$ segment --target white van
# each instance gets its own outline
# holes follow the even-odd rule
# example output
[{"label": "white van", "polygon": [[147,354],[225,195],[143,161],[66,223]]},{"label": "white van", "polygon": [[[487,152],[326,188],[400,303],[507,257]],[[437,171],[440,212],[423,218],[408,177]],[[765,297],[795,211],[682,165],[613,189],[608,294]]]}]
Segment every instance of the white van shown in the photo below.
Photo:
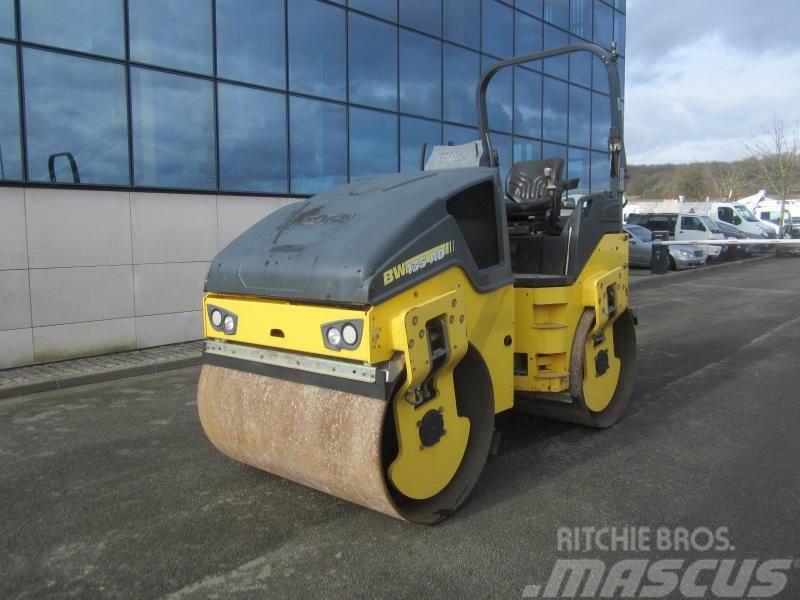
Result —
[{"label": "white van", "polygon": [[713,221],[724,222],[734,226],[746,233],[764,238],[777,237],[777,231],[760,222],[758,218],[743,204],[727,202],[713,202],[701,203],[683,203],[682,207],[683,211],[706,215]]},{"label": "white van", "polygon": [[[652,231],[668,231],[670,239],[678,241],[686,240],[725,239],[724,235],[714,221],[704,214],[692,213],[651,213],[637,214],[628,214],[627,223],[644,227]],[[718,258],[723,251],[723,246],[711,245],[702,245],[701,247],[708,258]]]}]

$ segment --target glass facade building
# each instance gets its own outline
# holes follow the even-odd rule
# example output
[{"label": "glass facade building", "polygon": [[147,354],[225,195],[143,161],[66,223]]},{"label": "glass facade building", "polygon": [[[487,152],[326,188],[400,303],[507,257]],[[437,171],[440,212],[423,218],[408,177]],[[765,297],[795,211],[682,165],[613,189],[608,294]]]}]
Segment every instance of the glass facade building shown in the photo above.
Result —
[{"label": "glass facade building", "polygon": [[[498,59],[588,40],[609,48],[614,39],[625,55],[625,0],[145,0],[0,0],[0,178],[5,183],[290,196],[316,193],[342,183],[378,173],[419,169],[421,144],[462,143],[477,138],[474,92],[481,70]],[[607,83],[602,64],[586,52],[500,72],[489,89],[490,123],[504,170],[514,161],[561,155],[567,160],[569,177],[580,177],[582,190],[606,189],[608,182],[607,140],[609,123]]]}]

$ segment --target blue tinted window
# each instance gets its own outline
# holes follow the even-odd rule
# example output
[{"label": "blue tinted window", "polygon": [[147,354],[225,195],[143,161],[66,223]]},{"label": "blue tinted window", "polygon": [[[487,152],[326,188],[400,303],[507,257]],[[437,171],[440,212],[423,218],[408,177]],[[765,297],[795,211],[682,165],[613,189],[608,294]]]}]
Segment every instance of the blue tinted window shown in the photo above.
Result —
[{"label": "blue tinted window", "polygon": [[544,77],[543,86],[543,139],[566,143],[567,139],[567,108],[568,96],[566,83],[552,79],[548,77]]},{"label": "blue tinted window", "polygon": [[609,93],[607,68],[603,62],[598,57],[593,55],[592,57],[593,79],[593,88],[598,91]]},{"label": "blue tinted window", "polygon": [[365,109],[351,108],[349,124],[350,128],[350,177],[351,181],[365,177],[394,172],[398,172],[398,116],[391,114]]},{"label": "blue tinted window", "polygon": [[[544,46],[546,50],[557,49],[569,45],[569,37],[566,33],[546,24],[544,27]],[[569,60],[569,55],[561,55],[561,56],[545,59],[544,64],[544,69],[545,73],[567,80],[568,76]]]},{"label": "blue tinted window", "polygon": [[342,9],[314,0],[292,0],[288,5],[289,49],[289,86],[293,90],[309,94],[344,100],[345,96],[345,13]]},{"label": "blue tinted window", "polygon": [[622,11],[625,12],[626,8],[626,0],[615,0],[614,4],[617,9]]},{"label": "blue tinted window", "polygon": [[393,21],[397,21],[397,0],[349,0],[349,7],[366,12]]},{"label": "blue tinted window", "polygon": [[[569,55],[570,77],[570,81],[587,87],[591,87],[592,79],[592,55],[588,52],[574,52]],[[579,43],[578,40],[572,39],[571,43]]]},{"label": "blue tinted window", "polygon": [[400,124],[401,164],[401,171],[420,171],[420,160],[423,144],[427,143],[426,160],[430,157],[432,146],[441,144],[442,126],[437,122],[407,117],[401,117]]},{"label": "blue tinted window", "polygon": [[574,86],[570,86],[569,111],[569,144],[574,145],[588,147],[590,146],[591,125],[591,91]]},{"label": "blue tinted window", "polygon": [[284,6],[283,0],[216,0],[217,54],[217,69],[219,77],[247,82],[272,87],[285,88],[285,63]]},{"label": "blue tinted window", "polygon": [[542,0],[516,0],[515,5],[518,8],[536,16],[541,18],[543,15],[543,11]]},{"label": "blue tinted window", "polygon": [[482,37],[483,51],[494,56],[501,58],[510,57],[513,53],[513,9],[495,0],[483,0],[483,18]]},{"label": "blue tinted window", "polygon": [[7,44],[0,44],[0,179],[15,180],[22,180],[22,169],[20,135],[20,122],[16,51],[15,47]]},{"label": "blue tinted window", "polygon": [[548,22],[565,29],[569,29],[569,16],[570,0],[544,0],[544,19]]},{"label": "blue tinted window", "polygon": [[541,137],[542,112],[542,76],[537,73],[531,72],[524,69],[517,68],[515,74],[515,101],[515,109],[514,128],[516,134],[536,138]]},{"label": "blue tinted window", "polygon": [[475,92],[479,76],[480,64],[480,58],[478,54],[449,44],[444,44],[444,116],[445,120],[472,124],[476,124]]},{"label": "blue tinted window", "polygon": [[50,181],[49,164],[51,156],[58,182],[74,182],[69,157],[56,155],[68,152],[74,159],[82,183],[125,185],[129,183],[126,87],[124,66],[103,61],[73,57],[56,53],[24,49],[25,105],[29,179],[33,181]]},{"label": "blue tinted window", "polygon": [[594,13],[594,25],[593,38],[596,43],[606,48],[610,48],[611,42],[613,38],[613,11],[610,7],[599,0],[595,0]]},{"label": "blue tinted window", "polygon": [[[551,158],[563,158],[566,164],[567,158],[567,147],[559,144],[543,142],[542,147],[542,154],[544,159]],[[563,172],[562,177],[566,174]]]},{"label": "blue tinted window", "polygon": [[124,21],[122,0],[61,0],[54,2],[35,0],[21,0],[21,22],[22,38],[26,41],[115,57],[124,57]]},{"label": "blue tinted window", "polygon": [[432,38],[401,29],[400,34],[400,111],[408,113],[417,114],[434,118],[441,118],[442,83],[441,79],[442,71],[441,42]]},{"label": "blue tinted window", "polygon": [[349,64],[350,102],[389,109],[397,110],[397,27],[351,12],[349,16]]},{"label": "blue tinted window", "polygon": [[[529,54],[541,51],[543,48],[543,27],[542,22],[516,11],[515,19],[516,19],[514,39],[515,39],[515,55],[520,55]],[[541,61],[525,63],[526,68],[541,69]]]},{"label": "blue tinted window", "polygon": [[317,193],[346,182],[347,156],[345,106],[296,97],[291,97],[290,102],[290,138],[291,192],[296,193]]},{"label": "blue tinted window", "polygon": [[597,93],[593,93],[592,110],[592,148],[604,150],[608,148],[608,141],[610,130],[611,119],[610,114],[610,102],[609,97]]},{"label": "blue tinted window", "polygon": [[593,8],[592,0],[571,0],[570,21],[570,29],[573,34],[583,37],[586,40],[592,40],[592,30]]},{"label": "blue tinted window", "polygon": [[614,39],[617,43],[617,50],[619,54],[624,55],[625,53],[625,16],[619,12],[614,12]]},{"label": "blue tinted window", "polygon": [[130,51],[132,60],[162,66],[198,73],[212,74],[212,31],[211,4],[209,0],[129,0]]},{"label": "blue tinted window", "polygon": [[480,48],[480,17],[481,11],[480,0],[443,0],[444,20],[444,38],[476,49]]},{"label": "blue tinted window", "polygon": [[513,152],[512,139],[511,135],[507,135],[496,133],[491,133],[491,140],[493,148],[497,150],[499,161],[499,166],[501,181],[505,182],[508,172],[513,164]]},{"label": "blue tinted window", "polygon": [[231,191],[268,192],[287,192],[287,154],[286,103],[284,95],[228,84],[218,84],[220,189]]},{"label": "blue tinted window", "polygon": [[479,139],[479,134],[476,128],[467,127],[445,124],[443,131],[443,142],[448,145],[451,141],[455,145],[459,145],[469,143]]},{"label": "blue tinted window", "polygon": [[[490,129],[503,132],[511,132],[512,126],[513,104],[513,76],[512,69],[507,67],[497,72],[491,81],[487,91],[487,105]],[[491,58],[483,57],[483,69],[485,70],[496,61]]]},{"label": "blue tinted window", "polygon": [[568,153],[567,168],[567,179],[579,179],[578,188],[571,194],[585,194],[589,192],[589,186],[591,182],[590,171],[591,167],[590,156],[591,153],[587,150],[579,150],[576,148],[570,148]]},{"label": "blue tinted window", "polygon": [[542,158],[541,151],[541,142],[518,137],[514,136],[514,146],[513,150],[515,163],[524,161],[539,160]]},{"label": "blue tinted window", "polygon": [[399,17],[400,23],[440,37],[442,32],[442,11],[441,0],[400,0],[400,13]]},{"label": "blue tinted window", "polygon": [[14,4],[14,0],[0,0],[0,36],[14,39],[16,32]]},{"label": "blue tinted window", "polygon": [[581,193],[586,194],[590,189],[590,152],[585,150],[569,148],[568,152],[567,175],[568,179],[579,178],[579,184],[577,189],[572,193],[577,194]]},{"label": "blue tinted window", "polygon": [[591,163],[591,188],[592,192],[608,191],[610,188],[610,159],[608,153],[592,152]]},{"label": "blue tinted window", "polygon": [[213,90],[211,82],[192,77],[179,76],[146,69],[132,68],[131,73],[131,91],[134,157],[134,184],[139,186],[211,189],[216,188],[215,148]]}]

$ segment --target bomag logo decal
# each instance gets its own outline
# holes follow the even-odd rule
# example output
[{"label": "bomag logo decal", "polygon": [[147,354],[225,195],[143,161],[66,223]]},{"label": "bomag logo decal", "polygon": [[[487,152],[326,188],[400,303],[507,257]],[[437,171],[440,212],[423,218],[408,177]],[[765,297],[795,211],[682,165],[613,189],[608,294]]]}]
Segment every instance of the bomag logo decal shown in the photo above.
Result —
[{"label": "bomag logo decal", "polygon": [[454,241],[448,241],[411,258],[387,270],[383,274],[384,285],[388,285],[404,277],[417,272],[445,258],[446,255],[454,253]]}]

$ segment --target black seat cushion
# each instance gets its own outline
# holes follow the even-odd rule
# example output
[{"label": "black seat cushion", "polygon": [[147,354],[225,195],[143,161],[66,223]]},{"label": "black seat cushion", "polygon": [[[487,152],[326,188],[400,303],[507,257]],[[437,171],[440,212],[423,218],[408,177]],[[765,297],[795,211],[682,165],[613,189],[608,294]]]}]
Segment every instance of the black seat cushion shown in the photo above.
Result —
[{"label": "black seat cushion", "polygon": [[539,214],[544,214],[550,207],[550,202],[544,193],[546,182],[544,172],[546,168],[551,168],[554,181],[560,181],[565,159],[558,157],[535,161],[525,161],[514,164],[506,179],[506,194],[512,200],[506,202],[507,212],[510,218],[525,218]]}]

